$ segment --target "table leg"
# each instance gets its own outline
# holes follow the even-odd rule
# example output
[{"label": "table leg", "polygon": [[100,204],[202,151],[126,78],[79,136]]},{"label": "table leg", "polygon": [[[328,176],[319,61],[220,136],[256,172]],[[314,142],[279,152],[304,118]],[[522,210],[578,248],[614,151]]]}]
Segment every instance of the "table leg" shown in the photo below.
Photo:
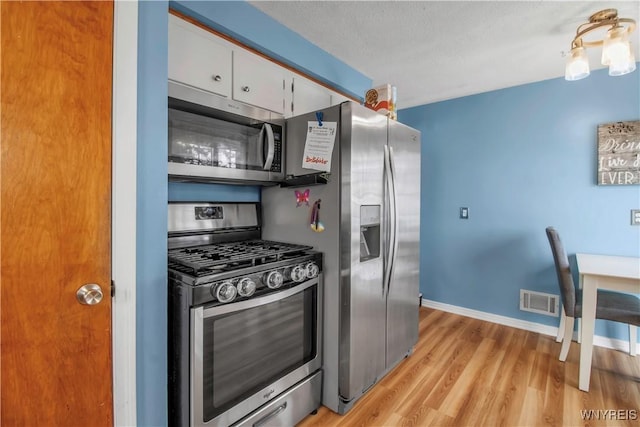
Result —
[{"label": "table leg", "polygon": [[586,275],[580,279],[582,279],[583,290],[581,335],[580,358],[579,390],[589,391],[592,358],[595,317],[597,298],[597,278]]},{"label": "table leg", "polygon": [[562,342],[564,337],[565,324],[566,320],[566,315],[564,309],[564,308],[561,303],[562,309],[561,316],[557,334],[556,341],[557,342]]}]

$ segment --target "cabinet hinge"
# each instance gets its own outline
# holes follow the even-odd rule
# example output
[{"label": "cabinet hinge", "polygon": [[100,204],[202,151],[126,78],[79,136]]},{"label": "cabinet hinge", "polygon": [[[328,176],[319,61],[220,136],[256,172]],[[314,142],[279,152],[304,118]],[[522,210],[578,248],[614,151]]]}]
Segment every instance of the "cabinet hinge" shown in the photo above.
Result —
[{"label": "cabinet hinge", "polygon": [[110,294],[113,299],[115,296],[116,289],[115,287],[115,283],[112,279],[111,283]]},{"label": "cabinet hinge", "polygon": [[[292,79],[291,88],[291,92],[292,94],[293,95],[294,89],[294,85],[295,81],[293,80]],[[294,111],[294,107],[293,96],[292,96],[291,109],[292,114]]]}]

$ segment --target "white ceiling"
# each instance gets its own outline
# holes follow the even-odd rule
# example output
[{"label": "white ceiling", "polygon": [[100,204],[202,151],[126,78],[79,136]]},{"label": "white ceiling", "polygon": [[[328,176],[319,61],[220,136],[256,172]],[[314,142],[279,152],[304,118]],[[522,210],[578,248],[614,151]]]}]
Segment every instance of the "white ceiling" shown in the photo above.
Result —
[{"label": "white ceiling", "polygon": [[[301,36],[373,80],[374,86],[387,82],[398,87],[398,109],[564,76],[565,55],[579,25],[586,22],[591,14],[606,8],[617,8],[620,17],[640,19],[640,1],[368,1],[326,1],[250,1],[251,4]],[[591,69],[603,68],[599,60],[601,48],[588,48]],[[638,28],[631,37],[636,59],[640,59]]]}]

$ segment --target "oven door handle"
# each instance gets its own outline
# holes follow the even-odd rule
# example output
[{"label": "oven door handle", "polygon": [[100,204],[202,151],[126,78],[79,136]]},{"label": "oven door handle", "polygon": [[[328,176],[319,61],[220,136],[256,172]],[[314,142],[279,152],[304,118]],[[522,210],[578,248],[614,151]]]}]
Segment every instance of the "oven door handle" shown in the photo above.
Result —
[{"label": "oven door handle", "polygon": [[302,292],[307,289],[318,284],[318,278],[316,277],[292,288],[277,292],[272,293],[258,298],[253,298],[245,301],[241,301],[203,309],[203,318],[207,318],[236,312],[282,300],[298,293]]}]

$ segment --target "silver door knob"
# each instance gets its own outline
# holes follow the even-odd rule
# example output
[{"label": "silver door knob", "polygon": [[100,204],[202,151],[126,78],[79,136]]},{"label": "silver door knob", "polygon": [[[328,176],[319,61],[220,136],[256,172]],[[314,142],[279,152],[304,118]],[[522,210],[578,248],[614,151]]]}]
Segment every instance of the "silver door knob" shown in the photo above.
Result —
[{"label": "silver door knob", "polygon": [[223,78],[219,75],[215,75],[214,77],[213,75],[213,80],[217,82],[221,81],[222,79]]},{"label": "silver door knob", "polygon": [[76,294],[76,297],[79,303],[86,305],[95,305],[101,302],[103,298],[103,293],[101,287],[97,284],[87,284],[79,288]]},{"label": "silver door knob", "polygon": [[247,86],[244,86],[240,89],[245,92],[249,92],[250,90],[251,89]]}]

